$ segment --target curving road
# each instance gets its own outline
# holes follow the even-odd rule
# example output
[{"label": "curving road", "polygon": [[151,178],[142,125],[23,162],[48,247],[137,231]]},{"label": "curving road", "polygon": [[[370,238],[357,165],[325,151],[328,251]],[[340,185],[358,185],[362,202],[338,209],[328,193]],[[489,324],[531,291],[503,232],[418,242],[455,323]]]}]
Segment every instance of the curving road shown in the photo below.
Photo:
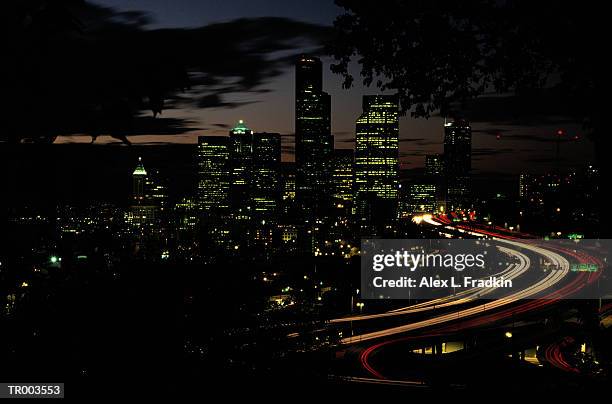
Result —
[{"label": "curving road", "polygon": [[[542,256],[552,263],[557,269],[551,271],[542,279],[522,290],[505,297],[473,307],[444,314],[420,321],[344,338],[340,342],[344,344],[351,344],[407,332],[446,323],[492,311],[524,299],[532,298],[558,284],[569,272],[569,261],[558,253],[528,243],[504,239],[498,240],[518,248],[525,249]],[[378,314],[348,317],[331,320],[332,323],[351,321],[359,321],[382,317],[399,316],[412,312],[441,306],[437,303],[416,307],[412,306],[394,311]],[[516,272],[512,275],[522,274],[529,268],[530,262],[523,253],[524,258],[517,268],[513,268]],[[478,297],[472,289],[471,301]],[[466,296],[459,299],[462,303],[466,303]],[[513,250],[516,255],[522,254],[517,250]],[[451,305],[452,301],[441,303]],[[445,299],[452,299],[451,296]]]},{"label": "curving road", "polygon": [[[591,263],[602,264],[601,260],[583,253],[558,247],[541,247],[534,241],[520,240],[529,237],[521,233],[502,231],[498,229],[482,226],[467,226],[460,223],[455,226],[462,231],[473,235],[490,237],[507,244],[506,253],[514,256],[519,261],[508,266],[502,273],[516,277],[524,273],[530,266],[529,258],[517,249],[526,249],[543,257],[554,265],[557,269],[548,272],[544,278],[511,295],[474,307],[458,310],[419,321],[366,333],[342,339],[341,343],[347,345],[379,339],[383,341],[362,349],[359,359],[364,369],[373,376],[379,379],[386,378],[370,364],[370,356],[385,346],[405,341],[443,335],[496,322],[524,313],[540,309],[574,293],[597,280],[601,272],[579,274],[565,285],[546,294],[546,291],[559,284],[569,274],[569,262],[566,256],[580,263]],[[474,288],[454,295],[382,313],[347,317],[330,320],[331,323],[341,323],[349,321],[360,321],[402,315],[470,302],[476,299],[479,293],[488,292],[480,288]],[[423,219],[425,223],[450,229],[454,228],[449,221],[429,216]],[[552,349],[546,353],[551,362],[564,365],[563,358]],[[430,333],[410,335],[411,331],[421,330],[425,328],[430,329]],[[516,306],[516,302],[529,298],[534,299]],[[462,319],[461,324],[455,321]]]}]

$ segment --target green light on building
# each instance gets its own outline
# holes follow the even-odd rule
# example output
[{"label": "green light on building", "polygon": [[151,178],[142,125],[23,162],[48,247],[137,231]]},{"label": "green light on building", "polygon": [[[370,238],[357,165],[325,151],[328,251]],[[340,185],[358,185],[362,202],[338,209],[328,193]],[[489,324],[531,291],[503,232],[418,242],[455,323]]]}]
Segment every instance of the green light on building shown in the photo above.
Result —
[{"label": "green light on building", "polygon": [[142,158],[140,157],[139,157],[137,166],[136,167],[133,173],[133,175],[139,175],[146,176],[147,174],[142,162]]}]

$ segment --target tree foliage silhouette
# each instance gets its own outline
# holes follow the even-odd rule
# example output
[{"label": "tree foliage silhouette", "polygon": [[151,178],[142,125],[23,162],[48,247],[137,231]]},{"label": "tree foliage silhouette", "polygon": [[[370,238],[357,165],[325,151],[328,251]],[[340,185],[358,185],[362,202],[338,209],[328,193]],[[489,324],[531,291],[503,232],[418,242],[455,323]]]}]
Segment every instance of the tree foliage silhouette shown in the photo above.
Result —
[{"label": "tree foliage silhouette", "polygon": [[[439,109],[443,115],[450,114],[461,104],[487,92],[513,93],[526,99],[540,96],[544,93],[553,94],[557,106],[572,105],[562,110],[582,119],[592,127],[596,126],[598,103],[594,100],[601,83],[608,75],[597,62],[606,59],[599,42],[603,39],[601,19],[605,14],[600,2],[559,2],[547,0],[535,2],[508,0],[503,1],[481,0],[456,1],[450,0],[419,0],[415,1],[385,0],[374,2],[363,2],[355,0],[335,0],[346,12],[335,19],[335,35],[329,46],[329,52],[336,58],[331,70],[344,76],[344,87],[350,87],[355,79],[349,70],[351,60],[356,59],[361,67],[360,75],[366,85],[374,84],[381,89],[394,90],[399,93],[402,110],[418,117],[427,117]],[[534,102],[532,108],[545,107]]]},{"label": "tree foliage silhouette", "polygon": [[82,0],[6,0],[3,5],[1,40],[4,56],[0,69],[0,81],[3,92],[0,107],[0,140],[15,142],[31,141],[42,142],[53,141],[57,135],[84,134],[95,136],[107,134],[126,142],[129,135],[162,133],[167,134],[180,133],[188,130],[188,123],[179,119],[151,119],[166,109],[188,106],[200,108],[215,107],[233,107],[241,104],[226,101],[224,95],[237,92],[260,92],[268,79],[279,74],[290,60],[287,56],[306,44],[318,46],[330,29],[283,18],[261,18],[237,20],[188,29],[149,29],[149,16],[140,12],[121,12]]}]

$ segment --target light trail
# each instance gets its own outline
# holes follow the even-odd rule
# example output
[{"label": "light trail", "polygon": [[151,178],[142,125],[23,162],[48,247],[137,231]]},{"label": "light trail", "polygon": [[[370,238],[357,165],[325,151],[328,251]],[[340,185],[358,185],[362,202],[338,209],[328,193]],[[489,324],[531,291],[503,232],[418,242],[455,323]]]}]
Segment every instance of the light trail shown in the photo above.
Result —
[{"label": "light trail", "polygon": [[[537,246],[511,240],[499,239],[502,241],[517,247],[529,250],[546,258],[556,267],[560,269],[550,271],[546,277],[520,291],[503,298],[498,299],[491,302],[424,320],[377,331],[366,333],[344,338],[339,342],[342,344],[351,344],[416,330],[441,324],[484,313],[513,303],[520,300],[533,297],[543,292],[556,284],[569,273],[569,262],[565,258],[558,254]],[[386,316],[404,314],[400,312],[398,313],[384,313]]]},{"label": "light trail", "polygon": [[562,279],[569,271],[569,263],[567,269],[555,270],[551,271],[546,277],[535,284],[521,291],[504,298],[498,299],[491,302],[455,312],[453,312],[438,316],[429,319],[403,325],[382,330],[358,335],[341,339],[340,343],[345,344],[349,344],[356,343],[416,330],[453,321],[483,313],[508,305],[517,301],[531,297],[548,289]]},{"label": "light trail", "polygon": [[[486,287],[481,288],[472,288],[455,294],[409,306],[382,313],[344,317],[330,320],[330,323],[339,323],[375,319],[420,312],[467,303],[476,300],[476,299],[491,293],[498,288]],[[524,254],[508,248],[502,247],[498,247],[505,253],[515,256],[520,262],[516,264],[510,264],[505,270],[491,276],[503,276],[505,279],[512,280],[526,272],[530,265],[530,259]]]},{"label": "light trail", "polygon": [[556,343],[552,344],[546,348],[544,355],[545,359],[553,366],[564,371],[569,372],[579,373],[578,369],[570,365],[565,359],[560,349],[564,348],[574,342],[573,338],[567,337]]},{"label": "light trail", "polygon": [[[581,273],[568,284],[556,291],[552,292],[540,299],[533,300],[516,307],[509,307],[499,312],[491,313],[481,316],[469,319],[460,323],[450,324],[441,327],[428,335],[405,336],[400,338],[380,342],[364,350],[360,356],[360,361],[363,367],[371,374],[380,379],[387,379],[369,364],[369,358],[372,354],[385,346],[405,341],[445,335],[452,332],[457,332],[460,330],[473,328],[503,320],[516,315],[543,308],[554,303],[562,298],[572,295],[585,286],[598,280],[601,275],[601,271],[593,273]],[[548,247],[576,259],[581,263],[594,263],[603,266],[602,260],[598,258],[576,251],[572,251],[557,247]],[[567,370],[572,369],[559,352],[558,356],[554,350],[550,352],[550,358]],[[499,235],[500,238],[509,239],[512,237]],[[493,233],[492,236],[498,236]]]}]

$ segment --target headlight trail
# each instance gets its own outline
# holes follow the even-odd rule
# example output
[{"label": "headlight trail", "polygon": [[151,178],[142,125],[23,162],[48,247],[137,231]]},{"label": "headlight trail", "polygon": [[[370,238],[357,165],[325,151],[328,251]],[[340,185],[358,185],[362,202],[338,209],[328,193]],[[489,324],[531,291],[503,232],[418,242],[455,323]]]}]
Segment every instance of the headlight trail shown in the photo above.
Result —
[{"label": "headlight trail", "polygon": [[[467,303],[493,292],[496,288],[487,287],[489,288],[473,288],[451,295],[398,309],[393,310],[383,313],[353,316],[338,318],[330,320],[330,323],[339,323],[355,321],[360,321],[388,317],[432,310],[438,308],[447,307]],[[498,248],[506,253],[515,257],[519,262],[515,264],[511,264],[504,270],[492,276],[502,276],[506,279],[512,280],[526,272],[530,265],[530,261],[529,257],[518,251],[503,247]]]},{"label": "headlight trail", "polygon": [[[416,322],[372,332],[346,337],[339,341],[343,344],[351,344],[394,335],[454,321],[485,313],[511,304],[520,300],[534,297],[555,285],[569,273],[569,261],[557,253],[532,244],[502,238],[497,239],[518,248],[525,249],[544,257],[558,269],[550,271],[546,277],[520,291],[500,299],[470,308],[449,313]],[[406,314],[400,310],[399,312],[383,313],[370,315],[369,319],[374,318]],[[367,316],[355,316],[346,318],[342,321],[354,321],[365,320]]]},{"label": "headlight trail", "polygon": [[[470,329],[504,320],[528,312],[543,308],[556,302],[562,298],[571,296],[584,287],[597,281],[601,275],[601,271],[593,273],[581,273],[567,284],[557,290],[551,292],[541,298],[537,298],[517,306],[508,307],[498,311],[476,316],[471,315],[470,309],[453,313],[457,316],[468,314],[469,318],[459,323],[444,323],[439,327],[434,327],[427,335],[421,334],[404,336],[393,339],[387,339],[377,343],[363,350],[359,358],[362,365],[372,376],[382,379],[386,378],[372,366],[369,361],[370,356],[385,346],[405,341],[414,340],[436,336],[440,336],[466,329]],[[551,272],[546,278],[515,295],[499,300],[501,306],[511,303],[510,299],[520,298],[521,293],[529,295],[541,290],[545,290],[566,276],[568,272],[569,262],[556,252],[569,256],[581,263],[592,263],[603,266],[603,260],[578,251],[552,246],[546,246],[555,252],[533,245],[532,247],[551,261],[559,265],[562,269]],[[564,358],[553,349],[548,352],[550,360],[566,369]],[[511,244],[517,241],[512,237],[492,233],[488,235],[497,239],[507,240]],[[488,305],[490,310],[492,304],[497,304],[497,300]],[[396,327],[390,330],[396,330],[402,327]],[[384,334],[387,330],[378,331]],[[437,317],[432,319],[436,322]],[[390,335],[396,334],[393,331]],[[374,334],[370,333],[361,336]]]}]

